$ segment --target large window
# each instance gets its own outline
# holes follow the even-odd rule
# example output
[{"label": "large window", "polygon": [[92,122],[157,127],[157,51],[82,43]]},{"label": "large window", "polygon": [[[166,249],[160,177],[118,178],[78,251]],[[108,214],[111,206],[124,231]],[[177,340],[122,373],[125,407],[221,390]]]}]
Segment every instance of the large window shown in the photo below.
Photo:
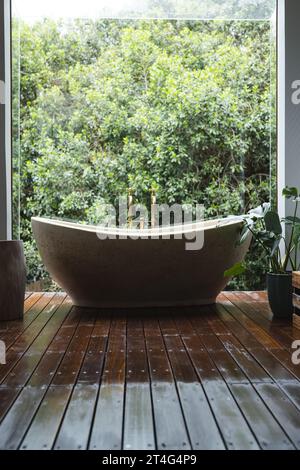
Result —
[{"label": "large window", "polygon": [[[99,201],[113,202],[131,187],[136,201],[148,204],[151,187],[156,189],[158,201],[162,203],[204,203],[206,218],[240,214],[265,201],[275,201],[276,159],[275,136],[276,124],[275,93],[276,87],[275,0],[215,0],[155,1],[115,0],[55,1],[13,0],[13,95],[14,231],[24,239],[29,270],[28,281],[49,280],[38,256],[30,228],[30,218],[35,215],[56,217],[97,224]],[[264,287],[258,247],[254,254],[249,254],[251,271],[230,286],[254,289]]]}]

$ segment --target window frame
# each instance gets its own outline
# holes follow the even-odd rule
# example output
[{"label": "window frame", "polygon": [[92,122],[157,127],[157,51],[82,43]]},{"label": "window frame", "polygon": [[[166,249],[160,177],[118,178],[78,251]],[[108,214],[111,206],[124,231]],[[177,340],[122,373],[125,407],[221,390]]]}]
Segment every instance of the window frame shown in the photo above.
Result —
[{"label": "window frame", "polygon": [[11,98],[11,0],[0,0],[0,79],[1,83],[0,112],[0,240],[10,240],[12,237],[12,151],[12,128],[11,115],[12,111]]}]

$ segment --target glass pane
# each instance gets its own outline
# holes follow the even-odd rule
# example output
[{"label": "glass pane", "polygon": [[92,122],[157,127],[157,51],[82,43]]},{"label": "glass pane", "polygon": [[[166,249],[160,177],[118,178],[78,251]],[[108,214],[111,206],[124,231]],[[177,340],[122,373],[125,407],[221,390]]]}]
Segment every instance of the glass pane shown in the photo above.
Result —
[{"label": "glass pane", "polygon": [[[28,282],[47,280],[42,286],[53,286],[39,258],[31,232],[30,217],[38,215],[96,224],[99,220],[99,201],[113,203],[131,187],[136,201],[149,205],[151,187],[156,188],[158,203],[204,203],[206,218],[213,218],[241,214],[265,201],[274,201],[276,174],[275,142],[276,120],[276,61],[275,0],[197,1],[104,1],[90,0],[86,2],[13,0],[14,14],[13,30],[14,78],[14,178],[15,228],[24,240],[29,271]],[[262,265],[258,248],[249,255],[250,271],[229,286],[253,289],[265,287]]]},{"label": "glass pane", "polygon": [[20,172],[21,170],[20,139],[20,114],[21,110],[20,95],[20,81],[21,77],[20,70],[20,62],[21,58],[20,49],[20,34],[19,21],[17,18],[13,18],[12,27],[12,158],[13,174],[12,172],[13,180],[13,239],[20,239],[21,235],[20,205],[21,191],[21,176]]}]

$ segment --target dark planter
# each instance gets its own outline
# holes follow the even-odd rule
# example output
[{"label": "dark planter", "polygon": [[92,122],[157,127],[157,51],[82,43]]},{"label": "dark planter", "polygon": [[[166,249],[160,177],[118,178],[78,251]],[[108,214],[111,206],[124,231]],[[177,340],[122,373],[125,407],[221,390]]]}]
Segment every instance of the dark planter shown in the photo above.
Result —
[{"label": "dark planter", "polygon": [[292,277],[292,273],[279,274],[267,273],[267,286],[269,303],[274,316],[274,318],[279,318],[292,319],[293,311],[293,298]]},{"label": "dark planter", "polygon": [[0,241],[0,321],[21,319],[23,316],[26,279],[26,272],[23,245],[22,241]]}]

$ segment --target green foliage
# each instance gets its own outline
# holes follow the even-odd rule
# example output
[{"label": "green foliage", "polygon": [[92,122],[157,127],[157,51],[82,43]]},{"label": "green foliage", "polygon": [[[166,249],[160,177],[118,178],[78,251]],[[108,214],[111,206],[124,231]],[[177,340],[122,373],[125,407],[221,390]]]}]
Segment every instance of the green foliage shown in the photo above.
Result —
[{"label": "green foliage", "polygon": [[224,277],[228,277],[237,276],[244,273],[246,269],[246,268],[243,262],[239,262],[224,272]]},{"label": "green foliage", "polygon": [[[21,236],[25,241],[30,281],[44,276],[35,252],[30,225],[31,215],[54,216],[97,224],[97,210],[99,199],[112,203],[131,186],[136,201],[148,204],[150,189],[155,186],[159,203],[204,203],[208,218],[242,213],[270,198],[270,127],[273,121],[270,106],[273,90],[270,83],[271,57],[269,22],[173,21],[111,21],[74,21],[67,24],[49,21],[31,25],[20,23],[21,51],[21,214]],[[261,285],[259,260],[252,256],[254,277],[245,278],[243,285],[249,288]],[[231,282],[231,287],[236,287],[241,280]]]},{"label": "green foliage", "polygon": [[282,228],[280,219],[278,213],[270,210],[265,214],[264,219],[265,227],[267,231],[280,236],[282,233]]},{"label": "green foliage", "polygon": [[[285,187],[281,194],[288,199],[292,199],[294,203],[294,215],[281,219],[276,211],[272,210],[269,204],[265,204],[251,211],[245,216],[244,223],[241,233],[239,244],[243,243],[251,232],[255,246],[260,246],[265,256],[265,271],[269,271],[275,274],[281,274],[291,270],[297,272],[300,268],[300,264],[298,260],[298,255],[300,239],[300,220],[297,216],[299,201],[298,192],[297,188]],[[237,276],[246,272],[246,264],[237,263],[225,272],[223,276]],[[289,241],[284,234],[283,226],[290,228]],[[285,255],[282,255],[282,247]]]},{"label": "green foliage", "polygon": [[283,189],[283,197],[284,195],[287,199],[296,198],[297,198],[299,194],[298,189],[294,187],[287,187]]}]

